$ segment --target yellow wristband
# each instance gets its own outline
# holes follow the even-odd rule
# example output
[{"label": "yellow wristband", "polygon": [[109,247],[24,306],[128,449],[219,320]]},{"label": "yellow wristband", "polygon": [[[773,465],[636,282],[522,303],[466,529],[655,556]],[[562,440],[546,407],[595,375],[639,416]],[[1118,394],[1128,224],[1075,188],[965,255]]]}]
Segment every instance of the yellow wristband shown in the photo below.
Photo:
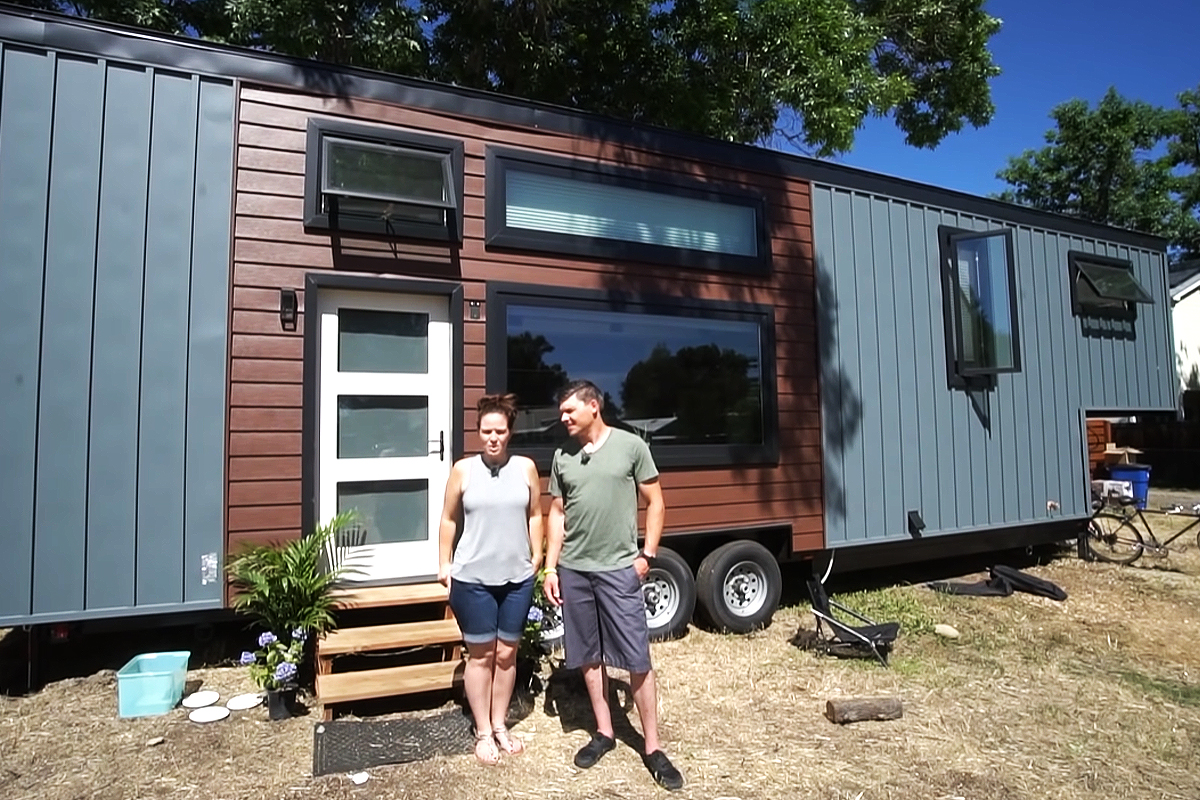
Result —
[{"label": "yellow wristband", "polygon": [[544,568],[542,571],[543,575],[552,574],[557,574],[557,568]]}]

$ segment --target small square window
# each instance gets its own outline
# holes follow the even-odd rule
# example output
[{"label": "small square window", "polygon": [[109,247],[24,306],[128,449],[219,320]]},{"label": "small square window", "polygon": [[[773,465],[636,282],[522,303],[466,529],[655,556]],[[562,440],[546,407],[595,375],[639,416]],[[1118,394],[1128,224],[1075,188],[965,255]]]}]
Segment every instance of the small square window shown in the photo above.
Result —
[{"label": "small square window", "polygon": [[461,142],[381,127],[357,125],[331,120],[309,119],[305,185],[305,226],[390,236],[462,241],[463,148]]},{"label": "small square window", "polygon": [[1020,356],[1012,236],[1008,229],[979,232],[943,227],[939,228],[945,307],[951,374],[964,378],[1020,371]]},{"label": "small square window", "polygon": [[1117,318],[1131,318],[1136,314],[1136,304],[1154,304],[1153,298],[1134,276],[1131,261],[1110,258],[1077,251],[1069,251],[1068,256],[1073,306],[1075,315]]}]

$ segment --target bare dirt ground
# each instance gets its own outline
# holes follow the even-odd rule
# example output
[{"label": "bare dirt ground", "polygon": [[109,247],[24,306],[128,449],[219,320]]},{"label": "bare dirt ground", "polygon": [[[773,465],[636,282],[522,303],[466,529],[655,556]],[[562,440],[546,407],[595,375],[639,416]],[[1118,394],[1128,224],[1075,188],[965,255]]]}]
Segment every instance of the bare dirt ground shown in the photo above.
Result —
[{"label": "bare dirt ground", "polygon": [[[1059,584],[1071,595],[1064,603],[1019,593],[1007,598],[951,596],[917,586],[891,586],[837,596],[848,604],[905,625],[889,670],[868,661],[833,659],[796,646],[814,626],[807,604],[795,601],[780,610],[769,628],[752,636],[724,636],[694,628],[681,640],[655,645],[662,725],[669,751],[688,781],[681,797],[744,799],[806,797],[846,800],[989,798],[1200,798],[1200,649],[1193,644],[1200,617],[1200,552],[1192,535],[1177,540],[1188,548],[1126,568],[1081,561],[1069,550],[1026,571]],[[551,704],[544,695],[514,729],[528,743],[527,753],[486,769],[466,755],[371,769],[369,782],[357,787],[344,774],[312,778],[313,715],[272,724],[262,707],[207,726],[190,723],[183,708],[158,718],[117,719],[115,678],[103,672],[54,682],[31,696],[0,697],[0,796],[10,800],[240,798],[641,798],[660,793],[627,743],[588,772],[573,768],[571,755],[586,740],[589,715],[580,692],[556,690]],[[826,699],[894,695],[905,704],[902,719],[838,726],[823,718]],[[228,695],[253,689],[240,667],[214,667],[190,671],[188,678]],[[931,631],[941,621],[961,631],[957,640],[940,638]],[[630,706],[622,737],[636,743],[636,715]],[[1159,534],[1179,520],[1153,518]]]}]

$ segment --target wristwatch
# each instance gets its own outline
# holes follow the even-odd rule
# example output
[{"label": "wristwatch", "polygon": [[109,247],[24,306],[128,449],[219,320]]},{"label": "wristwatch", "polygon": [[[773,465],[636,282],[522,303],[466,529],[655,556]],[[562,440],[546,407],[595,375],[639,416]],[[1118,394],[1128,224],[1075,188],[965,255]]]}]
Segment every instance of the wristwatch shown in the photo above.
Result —
[{"label": "wristwatch", "polygon": [[648,562],[654,560],[655,556],[648,553],[643,549],[640,549],[635,557],[635,558],[640,557],[646,559]]}]

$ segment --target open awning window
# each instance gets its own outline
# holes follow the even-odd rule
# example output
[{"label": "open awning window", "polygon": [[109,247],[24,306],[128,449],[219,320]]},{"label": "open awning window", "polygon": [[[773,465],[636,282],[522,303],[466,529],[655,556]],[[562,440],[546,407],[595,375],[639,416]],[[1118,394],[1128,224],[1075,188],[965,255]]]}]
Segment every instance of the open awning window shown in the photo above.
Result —
[{"label": "open awning window", "polygon": [[450,154],[425,152],[406,148],[325,136],[322,168],[322,191],[328,195],[444,210],[456,208],[452,183]]},{"label": "open awning window", "polygon": [[305,227],[378,234],[383,236],[462,241],[463,146],[461,141],[419,134],[384,126],[368,126],[316,118],[309,120],[305,178]]},{"label": "open awning window", "polygon": [[1144,289],[1134,276],[1130,267],[1110,266],[1082,260],[1077,263],[1082,277],[1087,285],[1097,298],[1108,300],[1150,304],[1154,303],[1152,296]]},{"label": "open awning window", "polygon": [[1154,298],[1136,278],[1131,261],[1110,258],[1075,252],[1071,252],[1069,258],[1072,276],[1075,312],[1085,314],[1133,310],[1135,304],[1154,304]]}]

